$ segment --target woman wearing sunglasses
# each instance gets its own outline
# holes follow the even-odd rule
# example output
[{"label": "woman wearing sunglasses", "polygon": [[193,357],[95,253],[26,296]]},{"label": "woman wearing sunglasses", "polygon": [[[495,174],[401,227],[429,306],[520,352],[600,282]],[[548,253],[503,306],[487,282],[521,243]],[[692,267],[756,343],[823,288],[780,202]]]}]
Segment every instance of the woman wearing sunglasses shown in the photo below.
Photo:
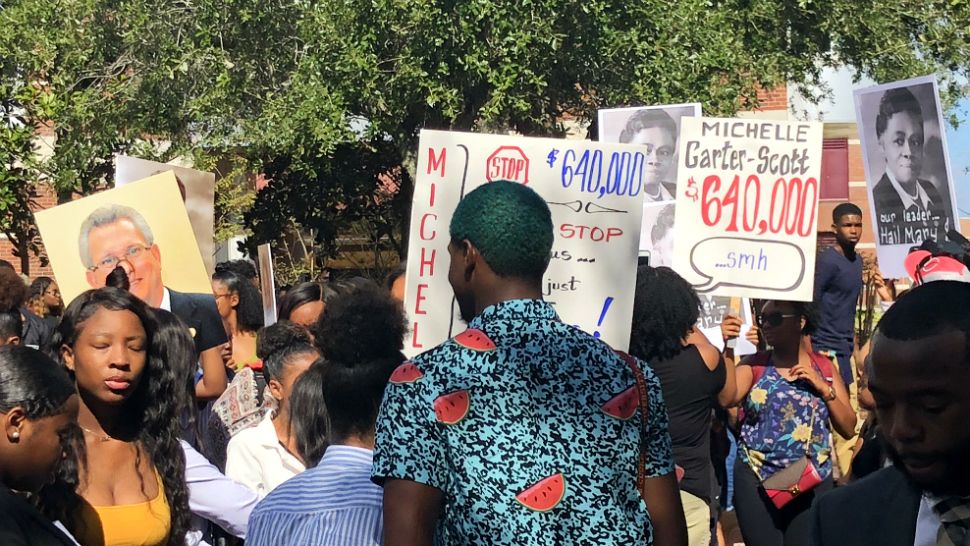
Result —
[{"label": "woman wearing sunglasses", "polygon": [[847,389],[828,356],[810,352],[803,338],[813,332],[815,326],[810,305],[805,303],[772,300],[764,304],[759,322],[760,330],[771,350],[749,356],[736,368],[737,400],[740,404],[739,433],[739,455],[734,469],[735,505],[742,534],[748,546],[785,546],[808,545],[810,541],[809,510],[814,498],[832,488],[831,429],[845,436],[852,436],[857,418],[850,406]]}]

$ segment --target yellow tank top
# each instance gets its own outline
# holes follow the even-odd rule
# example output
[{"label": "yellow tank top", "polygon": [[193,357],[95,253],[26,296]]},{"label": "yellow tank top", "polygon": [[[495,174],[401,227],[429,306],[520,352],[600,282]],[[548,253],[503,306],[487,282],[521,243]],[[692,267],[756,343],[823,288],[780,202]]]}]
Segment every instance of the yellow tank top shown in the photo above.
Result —
[{"label": "yellow tank top", "polygon": [[161,478],[156,471],[155,475],[158,485],[158,494],[153,500],[134,504],[107,506],[94,506],[84,503],[79,512],[79,524],[74,536],[82,546],[159,546],[166,543],[170,532],[171,524],[170,508],[167,502]]}]

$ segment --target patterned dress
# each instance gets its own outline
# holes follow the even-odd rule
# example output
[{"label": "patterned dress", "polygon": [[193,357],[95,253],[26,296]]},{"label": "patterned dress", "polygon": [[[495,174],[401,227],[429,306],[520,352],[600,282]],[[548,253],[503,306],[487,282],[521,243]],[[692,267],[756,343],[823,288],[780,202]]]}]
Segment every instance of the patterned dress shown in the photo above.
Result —
[{"label": "patterned dress", "polygon": [[747,463],[762,481],[806,455],[806,447],[813,463],[823,480],[832,472],[829,418],[829,412],[823,399],[817,395],[808,383],[802,380],[790,382],[781,376],[770,362],[743,402],[744,417],[740,430],[742,448],[740,452],[743,461]]},{"label": "patterned dress", "polygon": [[[540,300],[510,300],[487,308],[469,324],[469,330],[399,367],[387,388],[378,421],[373,477],[380,484],[386,477],[410,480],[432,486],[444,492],[444,507],[436,532],[437,545],[580,545],[603,544],[644,545],[652,544],[652,525],[636,485],[640,422],[634,373],[606,344],[559,320],[552,306]],[[647,478],[673,473],[671,446],[660,384],[652,370],[640,363],[649,389]]]}]

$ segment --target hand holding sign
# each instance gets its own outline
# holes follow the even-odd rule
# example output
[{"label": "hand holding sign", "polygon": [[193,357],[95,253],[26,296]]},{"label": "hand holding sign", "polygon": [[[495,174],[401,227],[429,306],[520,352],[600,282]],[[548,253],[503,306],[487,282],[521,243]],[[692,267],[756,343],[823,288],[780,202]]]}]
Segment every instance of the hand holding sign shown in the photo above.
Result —
[{"label": "hand holding sign", "polygon": [[732,296],[810,300],[812,296],[817,207],[821,159],[821,124],[811,123],[695,118],[684,118],[682,125],[677,211],[674,268],[695,286],[698,292]]}]

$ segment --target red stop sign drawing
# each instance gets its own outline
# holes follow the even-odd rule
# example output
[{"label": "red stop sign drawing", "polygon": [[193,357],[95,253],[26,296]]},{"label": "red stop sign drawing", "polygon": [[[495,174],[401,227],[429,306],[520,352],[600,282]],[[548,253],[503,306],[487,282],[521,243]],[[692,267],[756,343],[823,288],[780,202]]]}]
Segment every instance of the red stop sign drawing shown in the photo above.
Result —
[{"label": "red stop sign drawing", "polygon": [[529,180],[529,160],[520,147],[516,146],[501,146],[487,158],[486,167],[486,179],[490,182],[496,180],[505,180],[527,184]]}]

